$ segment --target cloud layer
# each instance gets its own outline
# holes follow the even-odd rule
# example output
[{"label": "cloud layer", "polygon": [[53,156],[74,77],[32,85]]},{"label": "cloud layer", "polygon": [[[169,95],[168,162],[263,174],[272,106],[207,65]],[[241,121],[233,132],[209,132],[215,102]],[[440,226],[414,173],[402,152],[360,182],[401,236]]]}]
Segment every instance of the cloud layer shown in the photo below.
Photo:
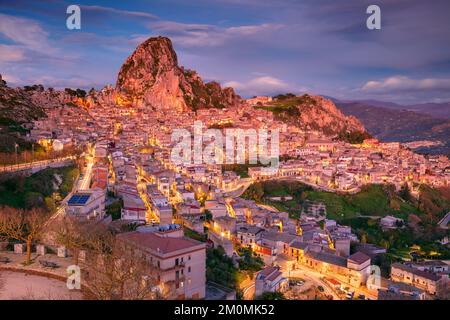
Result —
[{"label": "cloud layer", "polygon": [[412,79],[408,77],[404,76],[394,76],[382,80],[376,81],[372,80],[367,82],[362,88],[363,91],[375,92],[379,92],[384,93],[388,92],[417,91],[415,90],[424,91],[431,91],[450,90],[450,79],[439,79],[435,78],[417,79]]},{"label": "cloud layer", "polygon": [[28,81],[45,81],[44,85],[63,83],[85,86],[114,83],[121,64],[139,43],[151,36],[164,35],[172,39],[180,62],[188,68],[197,69],[203,78],[234,86],[241,95],[275,94],[285,91],[300,92],[305,86],[317,93],[345,99],[380,98],[409,103],[450,99],[448,82],[450,78],[450,26],[448,16],[450,5],[449,0],[436,0],[429,2],[418,0],[381,0],[377,3],[381,8],[382,30],[369,31],[365,25],[369,0],[348,0],[344,2],[332,0],[280,0],[256,1],[220,0],[216,1],[192,0],[113,2],[107,6],[102,2],[79,0],[82,11],[82,31],[70,31],[65,28],[65,10],[68,4],[63,0],[17,0],[13,2],[0,2],[0,72],[5,73],[18,84]]},{"label": "cloud layer", "polygon": [[224,83],[224,86],[231,87],[235,88],[238,91],[248,96],[255,95],[274,95],[291,91],[298,93],[296,89],[292,86],[280,79],[274,77],[268,76],[261,76],[252,79],[244,83],[236,81],[231,81]]}]

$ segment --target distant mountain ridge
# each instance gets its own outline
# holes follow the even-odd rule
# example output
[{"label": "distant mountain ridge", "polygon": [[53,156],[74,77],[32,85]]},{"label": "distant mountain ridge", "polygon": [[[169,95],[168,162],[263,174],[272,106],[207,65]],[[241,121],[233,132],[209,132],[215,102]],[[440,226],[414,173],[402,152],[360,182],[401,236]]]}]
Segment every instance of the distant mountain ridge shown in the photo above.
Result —
[{"label": "distant mountain ridge", "polygon": [[406,110],[424,114],[440,119],[450,119],[450,102],[434,103],[425,103],[408,105],[404,105],[396,103],[386,101],[374,100],[340,100],[332,98],[333,102],[348,103],[356,103],[389,109],[396,110]]},{"label": "distant mountain ridge", "polygon": [[427,114],[400,108],[393,108],[393,104],[388,103],[389,107],[383,107],[379,105],[383,102],[376,102],[377,106],[366,103],[368,102],[346,101],[342,101],[334,99],[336,105],[344,114],[354,116],[362,122],[370,134],[383,141],[398,141],[402,142],[423,141],[425,140],[437,142],[442,142],[442,145],[416,150],[420,152],[450,154],[450,119],[435,117]]}]

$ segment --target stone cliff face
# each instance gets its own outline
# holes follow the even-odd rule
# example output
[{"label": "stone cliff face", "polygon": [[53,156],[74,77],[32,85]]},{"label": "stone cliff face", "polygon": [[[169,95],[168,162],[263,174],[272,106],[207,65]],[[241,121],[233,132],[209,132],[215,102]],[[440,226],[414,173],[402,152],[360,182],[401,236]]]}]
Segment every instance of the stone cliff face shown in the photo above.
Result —
[{"label": "stone cliff face", "polygon": [[333,102],[320,96],[315,96],[306,94],[302,96],[294,96],[293,94],[277,98],[269,104],[262,106],[256,106],[257,108],[264,109],[273,113],[275,119],[308,130],[315,130],[320,131],[328,135],[337,136],[344,140],[353,141],[356,133],[358,141],[369,136],[363,126],[354,116],[346,116],[337,108]]},{"label": "stone cliff face", "polygon": [[33,91],[39,91],[43,90],[43,86],[36,86],[20,88],[9,88],[0,75],[0,152],[14,152],[16,144],[22,149],[27,147],[31,148],[29,142],[25,141],[24,138],[25,128],[34,120],[45,117],[44,109],[33,101]]},{"label": "stone cliff face", "polygon": [[45,112],[33,99],[33,95],[34,91],[44,91],[43,87],[38,85],[32,86],[27,86],[23,88],[9,88],[0,75],[0,119],[4,122],[12,122],[20,124],[26,123],[38,118],[45,116]]},{"label": "stone cliff face", "polygon": [[178,66],[177,56],[169,39],[164,37],[156,37],[147,40],[136,48],[132,55],[128,57],[119,72],[116,84],[116,92],[118,99],[128,101],[140,105],[148,105],[154,108],[174,108],[179,111],[194,110],[213,107],[220,108],[235,106],[240,103],[240,99],[231,88],[222,89],[218,83],[214,82],[204,83],[196,72]]},{"label": "stone cliff face", "polygon": [[329,133],[338,133],[342,131],[359,132],[365,132],[366,130],[359,120],[352,116],[345,116],[336,106],[332,101],[319,96],[307,96],[304,100],[298,107],[300,111],[300,121],[312,127],[316,127],[321,128],[324,132],[329,131]]}]

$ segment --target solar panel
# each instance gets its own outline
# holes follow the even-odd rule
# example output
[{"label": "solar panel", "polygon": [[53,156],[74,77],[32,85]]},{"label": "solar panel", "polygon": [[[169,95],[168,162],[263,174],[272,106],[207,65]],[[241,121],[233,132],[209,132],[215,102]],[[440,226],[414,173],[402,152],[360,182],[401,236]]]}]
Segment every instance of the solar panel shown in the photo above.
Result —
[{"label": "solar panel", "polygon": [[89,198],[91,196],[87,195],[83,195],[79,198],[78,203],[81,204],[85,204]]},{"label": "solar panel", "polygon": [[79,197],[79,195],[74,195],[69,199],[68,204],[74,204],[78,201]]},{"label": "solar panel", "polygon": [[87,202],[90,197],[90,195],[82,194],[75,194],[69,199],[68,204],[71,205],[83,205]]}]

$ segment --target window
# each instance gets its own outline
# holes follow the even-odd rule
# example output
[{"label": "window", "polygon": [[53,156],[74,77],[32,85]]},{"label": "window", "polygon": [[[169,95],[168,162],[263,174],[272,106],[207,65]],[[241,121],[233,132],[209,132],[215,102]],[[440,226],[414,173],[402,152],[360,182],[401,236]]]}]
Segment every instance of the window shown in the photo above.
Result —
[{"label": "window", "polygon": [[191,267],[189,265],[188,270],[189,274],[191,271]]},{"label": "window", "polygon": [[178,266],[179,264],[179,260],[177,257],[175,260],[175,265]]},{"label": "window", "polygon": [[191,260],[191,256],[189,254],[188,259],[189,260]]}]

